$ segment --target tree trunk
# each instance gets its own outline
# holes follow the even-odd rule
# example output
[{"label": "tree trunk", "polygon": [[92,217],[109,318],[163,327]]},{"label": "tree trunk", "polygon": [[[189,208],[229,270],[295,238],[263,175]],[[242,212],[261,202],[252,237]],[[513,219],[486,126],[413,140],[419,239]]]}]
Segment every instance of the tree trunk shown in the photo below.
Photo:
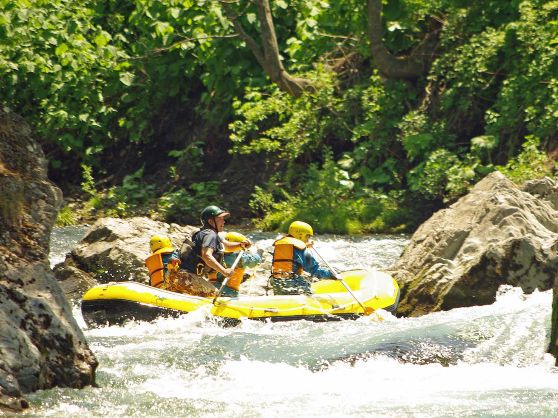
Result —
[{"label": "tree trunk", "polygon": [[223,7],[226,15],[231,21],[236,32],[242,40],[244,40],[269,78],[278,85],[281,90],[295,97],[299,97],[303,92],[312,88],[311,82],[307,79],[296,77],[289,74],[284,67],[280,57],[280,53],[273,21],[269,0],[255,0],[258,19],[260,23],[261,35],[261,45],[245,31],[236,14],[228,4],[223,3]]},{"label": "tree trunk", "polygon": [[383,42],[382,29],[382,5],[381,0],[367,0],[368,18],[368,36],[370,41],[372,56],[377,69],[389,78],[402,78],[407,79],[416,78],[425,72],[428,59],[434,48],[433,40],[431,36],[427,36],[409,57],[396,57],[388,51]]}]

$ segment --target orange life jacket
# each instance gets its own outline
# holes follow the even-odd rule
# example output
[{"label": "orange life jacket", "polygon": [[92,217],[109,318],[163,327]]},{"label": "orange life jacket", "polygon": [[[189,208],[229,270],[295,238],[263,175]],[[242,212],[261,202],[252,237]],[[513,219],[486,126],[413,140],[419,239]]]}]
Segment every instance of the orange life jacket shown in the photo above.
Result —
[{"label": "orange life jacket", "polygon": [[149,256],[145,261],[146,266],[149,271],[150,279],[150,286],[157,287],[164,282],[165,276],[165,267],[163,262],[161,253],[156,253]]},{"label": "orange life jacket", "polygon": [[[229,278],[228,283],[227,281],[227,286],[238,291],[242,282],[243,277],[246,269],[243,267],[236,267],[235,269]],[[226,265],[225,265],[225,267],[230,267]]]},{"label": "orange life jacket", "polygon": [[290,236],[286,236],[278,240],[273,243],[274,249],[272,265],[272,276],[278,278],[286,278],[291,276],[294,274],[302,274],[303,270],[301,266],[298,267],[296,271],[293,271],[294,263],[294,249],[296,248],[302,250],[306,248],[306,244],[302,241]]}]

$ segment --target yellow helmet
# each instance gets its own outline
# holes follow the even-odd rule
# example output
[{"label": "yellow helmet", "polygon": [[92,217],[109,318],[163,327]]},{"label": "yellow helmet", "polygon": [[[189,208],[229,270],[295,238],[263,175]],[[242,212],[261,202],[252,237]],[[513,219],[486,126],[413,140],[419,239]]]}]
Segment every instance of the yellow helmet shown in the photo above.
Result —
[{"label": "yellow helmet", "polygon": [[[224,237],[225,240],[232,242],[245,242],[250,240],[247,237],[240,233],[230,231],[232,232],[227,232]],[[225,248],[225,252],[234,252],[234,250],[232,250]]]},{"label": "yellow helmet", "polygon": [[308,224],[304,222],[300,221],[295,221],[290,224],[288,232],[291,236],[304,242],[307,243],[310,237],[313,236],[313,231],[312,227]]},{"label": "yellow helmet", "polygon": [[165,236],[155,235],[150,238],[150,248],[152,253],[161,253],[172,252],[175,250],[170,239]]}]

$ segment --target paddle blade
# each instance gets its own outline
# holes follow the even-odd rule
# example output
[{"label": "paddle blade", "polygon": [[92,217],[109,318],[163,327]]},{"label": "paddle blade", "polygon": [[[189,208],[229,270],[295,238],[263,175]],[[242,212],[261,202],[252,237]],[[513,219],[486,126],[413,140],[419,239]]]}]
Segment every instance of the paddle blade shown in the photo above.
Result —
[{"label": "paddle blade", "polygon": [[365,305],[364,310],[364,314],[368,316],[369,315],[370,315],[376,311],[372,308],[370,307],[366,307]]}]

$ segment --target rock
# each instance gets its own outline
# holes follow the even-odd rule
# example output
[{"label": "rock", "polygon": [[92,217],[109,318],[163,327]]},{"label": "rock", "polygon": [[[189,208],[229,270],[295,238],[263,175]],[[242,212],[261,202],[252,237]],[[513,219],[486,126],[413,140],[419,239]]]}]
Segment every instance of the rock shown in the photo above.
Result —
[{"label": "rock", "polygon": [[40,147],[32,138],[29,126],[19,117],[0,108],[0,326],[0,410],[18,411],[29,406],[22,394],[37,390],[61,386],[80,388],[95,383],[95,372],[97,362],[75,320],[50,267],[48,259],[50,233],[62,199],[61,192],[47,178],[45,157]]},{"label": "rock", "polygon": [[78,283],[90,284],[90,278],[101,283],[131,280],[144,283],[149,283],[149,275],[144,263],[149,254],[149,240],[152,235],[165,235],[169,237],[176,248],[180,248],[185,236],[199,230],[192,226],[183,226],[155,221],[145,217],[137,217],[128,219],[108,218],[101,218],[90,227],[81,241],[67,257],[63,265],[57,265],[55,269],[58,279],[72,284],[67,287],[71,292],[71,287],[83,289]]},{"label": "rock", "polygon": [[541,179],[528,181],[523,185],[522,190],[535,196],[545,200],[550,203],[552,207],[556,210],[558,210],[558,183],[554,180],[547,177]]},{"label": "rock", "polygon": [[60,263],[54,267],[54,273],[60,285],[65,296],[71,300],[81,300],[82,296],[88,289],[96,285],[97,281],[89,274],[76,267],[71,259],[67,259],[64,263]]},{"label": "rock", "polygon": [[[461,307],[494,303],[497,289],[503,284],[519,286],[528,294],[536,289],[545,291],[553,287],[558,266],[557,246],[558,230],[558,214],[550,201],[544,200],[517,187],[499,172],[494,172],[483,179],[469,193],[447,209],[437,212],[415,232],[399,260],[389,270],[399,282],[403,294],[398,313],[404,316],[417,316],[431,312]],[[553,180],[547,179],[544,185],[532,183],[523,189],[551,197],[558,186]]]}]

